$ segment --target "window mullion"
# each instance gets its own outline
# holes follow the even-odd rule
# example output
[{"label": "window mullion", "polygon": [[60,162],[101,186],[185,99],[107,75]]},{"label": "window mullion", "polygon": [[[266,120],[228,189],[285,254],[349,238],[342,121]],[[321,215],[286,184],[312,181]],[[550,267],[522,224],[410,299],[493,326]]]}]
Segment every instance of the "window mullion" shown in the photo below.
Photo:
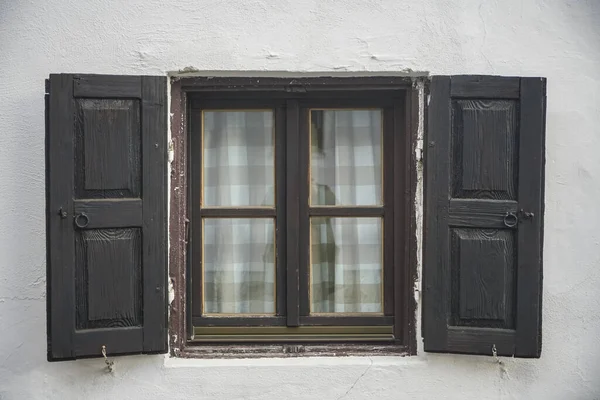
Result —
[{"label": "window mullion", "polygon": [[297,100],[287,100],[286,105],[286,123],[285,127],[286,147],[286,196],[285,200],[286,206],[286,247],[287,251],[286,258],[286,302],[287,327],[299,327],[300,313],[300,279],[299,268],[300,264],[301,238],[303,234],[300,228],[300,202],[302,190],[300,167],[300,159],[299,106]]}]

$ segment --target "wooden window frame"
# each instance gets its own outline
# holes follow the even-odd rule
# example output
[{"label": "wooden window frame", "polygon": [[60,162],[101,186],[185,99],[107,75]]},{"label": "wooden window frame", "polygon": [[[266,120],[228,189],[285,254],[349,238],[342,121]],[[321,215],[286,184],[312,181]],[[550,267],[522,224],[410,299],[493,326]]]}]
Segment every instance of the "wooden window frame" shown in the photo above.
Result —
[{"label": "wooden window frame", "polygon": [[[300,355],[416,354],[416,347],[414,286],[417,274],[417,247],[415,201],[417,177],[416,145],[419,120],[419,92],[414,78],[402,77],[328,77],[284,78],[207,77],[173,78],[171,82],[171,167],[169,232],[170,236],[169,274],[174,293],[170,305],[170,347],[172,355],[186,357],[246,357]],[[394,127],[384,127],[384,142],[393,146],[383,146],[384,161],[383,165],[386,183],[393,177],[394,188],[384,192],[384,210],[389,207],[394,216],[393,228],[384,224],[384,231],[393,234],[393,248],[387,242],[384,248],[384,259],[393,258],[393,280],[384,281],[384,314],[393,309],[393,338],[370,340],[366,335],[352,335],[331,341],[329,336],[319,335],[321,326],[328,324],[360,326],[382,324],[371,317],[339,317],[319,316],[301,317],[299,301],[289,301],[286,315],[277,325],[300,326],[292,329],[311,331],[312,338],[283,335],[262,340],[245,339],[240,343],[226,336],[215,335],[211,340],[199,342],[192,340],[194,332],[193,304],[190,296],[191,284],[189,259],[188,254],[190,241],[198,231],[190,212],[190,200],[199,194],[194,192],[189,180],[194,173],[191,152],[190,128],[194,123],[191,109],[207,102],[248,105],[248,100],[265,99],[271,104],[281,104],[285,107],[274,106],[277,122],[277,113],[286,112],[287,127],[276,127],[286,134],[287,146],[276,143],[276,151],[286,151],[286,157],[279,157],[275,169],[298,162],[299,152],[290,150],[303,147],[290,145],[290,140],[300,144],[306,144],[298,133],[299,109],[309,104],[304,101],[310,98],[310,107],[329,107],[358,105],[384,108],[384,121],[393,115]],[[286,250],[288,259],[295,259],[295,269],[307,258],[301,254],[304,245],[308,253],[306,240],[291,236],[298,229],[288,229]],[[300,204],[287,200],[293,210],[277,209],[277,218],[290,218],[289,213],[301,212],[296,221],[308,220],[308,210]],[[288,274],[286,282],[288,299],[298,297],[298,285],[297,278],[306,274]],[[219,318],[221,325],[234,326],[247,323],[248,318]],[[277,319],[253,317],[259,336],[261,327]],[[298,198],[299,185],[288,185],[285,198]],[[219,332],[224,335],[229,328],[221,326]],[[276,174],[277,184],[282,179],[281,174]],[[392,288],[395,296],[388,296]],[[341,213],[353,211],[348,208]],[[302,174],[301,170],[291,174]]]}]

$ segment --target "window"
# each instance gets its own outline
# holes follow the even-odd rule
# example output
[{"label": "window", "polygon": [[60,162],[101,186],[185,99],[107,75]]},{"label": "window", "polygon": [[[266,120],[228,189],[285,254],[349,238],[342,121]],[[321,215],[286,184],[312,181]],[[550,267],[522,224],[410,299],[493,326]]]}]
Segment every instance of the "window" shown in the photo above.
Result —
[{"label": "window", "polygon": [[[217,357],[251,355],[415,353],[417,340],[415,331],[418,248],[422,248],[422,329],[425,351],[539,357],[541,349],[541,314],[544,190],[545,79],[493,76],[328,78],[184,78],[171,81],[171,144],[167,124],[167,84],[166,77],[52,74],[46,86],[47,289],[48,359],[52,361],[109,354],[164,353],[170,348],[173,355]],[[424,148],[423,197],[418,189],[421,140]],[[423,205],[422,238],[416,208]]]},{"label": "window", "polygon": [[[307,94],[248,91],[241,100],[239,93],[189,94],[189,129],[191,174],[188,180],[192,195],[188,208],[191,215],[191,239],[188,249],[191,278],[191,304],[194,341],[238,341],[368,340],[394,341],[395,294],[403,292],[403,288],[394,289],[394,274],[402,274],[403,263],[394,263],[394,229],[404,218],[395,219],[394,192],[403,182],[393,179],[395,139],[404,150],[407,128],[395,116],[395,111],[403,113],[406,90],[375,92],[366,91],[353,93],[320,91],[316,94]],[[402,152],[396,159],[405,167],[409,165]]]}]

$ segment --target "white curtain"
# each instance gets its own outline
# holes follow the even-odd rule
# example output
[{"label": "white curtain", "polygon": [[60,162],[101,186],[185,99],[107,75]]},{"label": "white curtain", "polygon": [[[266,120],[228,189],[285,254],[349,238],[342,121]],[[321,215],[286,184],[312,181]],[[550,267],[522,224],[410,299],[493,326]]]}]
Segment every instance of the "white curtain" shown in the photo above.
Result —
[{"label": "white curtain", "polygon": [[[244,314],[267,314],[275,312],[275,256],[274,231],[275,221],[271,218],[205,218],[203,225],[203,288],[205,313]],[[271,111],[204,111],[203,126],[203,207],[235,207],[274,206],[274,156],[273,115]]]},{"label": "white curtain", "polygon": [[[317,313],[348,312],[382,312],[382,222],[380,218],[370,218],[338,217],[334,218],[312,217],[311,222],[311,311]],[[324,110],[312,112],[311,157],[311,174],[312,182],[311,205],[348,206],[382,206],[382,184],[381,149],[382,127],[381,110]]]},{"label": "white curtain", "polygon": [[[271,218],[205,218],[203,225],[203,288],[205,313],[238,314],[271,314],[275,312],[275,221]],[[272,111],[205,111],[203,119],[203,207],[233,207],[274,206],[274,124]],[[380,206],[382,201],[381,143],[382,123],[380,110],[313,110],[311,129],[311,206]],[[310,224],[311,248],[311,311],[318,313],[341,312],[382,312],[382,223],[380,218],[337,218],[313,217]],[[286,182],[290,185],[303,182]]]}]

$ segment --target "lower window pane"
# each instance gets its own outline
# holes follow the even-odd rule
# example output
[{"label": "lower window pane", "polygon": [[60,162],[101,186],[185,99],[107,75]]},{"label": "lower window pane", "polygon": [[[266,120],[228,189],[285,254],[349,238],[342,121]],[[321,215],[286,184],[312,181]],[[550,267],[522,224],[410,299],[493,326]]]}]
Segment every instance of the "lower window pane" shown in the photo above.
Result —
[{"label": "lower window pane", "polygon": [[310,255],[311,271],[310,275],[311,289],[311,313],[382,313],[382,222],[381,218],[312,217],[311,222],[311,248]]},{"label": "lower window pane", "polygon": [[274,235],[275,221],[271,218],[204,218],[203,223],[203,314],[275,314],[275,244]]}]

